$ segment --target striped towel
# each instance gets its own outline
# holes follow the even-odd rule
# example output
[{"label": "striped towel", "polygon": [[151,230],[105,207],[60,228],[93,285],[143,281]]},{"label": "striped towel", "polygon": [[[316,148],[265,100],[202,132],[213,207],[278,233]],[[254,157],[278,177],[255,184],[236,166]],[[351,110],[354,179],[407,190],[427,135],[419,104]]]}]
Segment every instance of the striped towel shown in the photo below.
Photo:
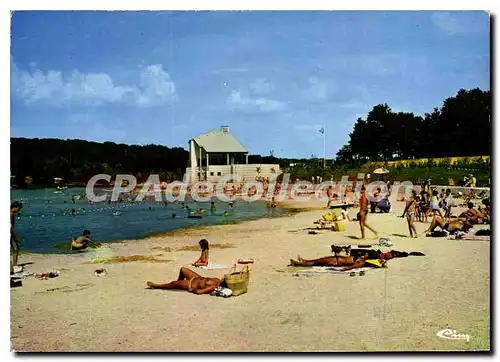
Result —
[{"label": "striped towel", "polygon": [[365,267],[353,269],[345,271],[342,270],[342,267],[316,267],[316,266],[306,270],[301,270],[295,273],[294,275],[298,275],[319,274],[349,274],[353,272],[358,273],[362,271],[366,272],[367,271],[375,269],[379,269],[377,268]]}]

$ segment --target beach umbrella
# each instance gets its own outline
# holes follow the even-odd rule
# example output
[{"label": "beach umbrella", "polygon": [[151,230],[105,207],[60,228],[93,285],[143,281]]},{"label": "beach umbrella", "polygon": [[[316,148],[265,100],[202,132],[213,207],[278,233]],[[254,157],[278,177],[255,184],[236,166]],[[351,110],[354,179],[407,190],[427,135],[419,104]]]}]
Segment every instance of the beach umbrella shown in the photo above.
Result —
[{"label": "beach umbrella", "polygon": [[380,174],[378,175],[388,174],[390,171],[384,168],[378,168],[373,171],[373,174]]}]

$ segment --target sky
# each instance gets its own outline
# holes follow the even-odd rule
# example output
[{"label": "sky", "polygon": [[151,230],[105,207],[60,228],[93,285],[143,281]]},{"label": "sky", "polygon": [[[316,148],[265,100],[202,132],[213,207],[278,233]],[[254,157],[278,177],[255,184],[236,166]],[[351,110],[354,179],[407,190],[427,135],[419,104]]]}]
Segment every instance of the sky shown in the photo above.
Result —
[{"label": "sky", "polygon": [[[429,12],[423,11],[379,12],[343,11],[248,12],[61,12],[13,12],[11,26],[11,137],[80,139],[135,144],[154,144],[188,148],[188,140],[226,124],[251,154],[269,155],[272,149],[276,157],[298,158],[323,155],[323,141],[326,142],[326,158],[332,158],[347,141],[357,117],[365,117],[375,104],[386,103],[395,111],[408,111],[422,116],[463,88],[490,89],[490,58],[489,15],[484,12]],[[319,131],[323,126],[325,139]]]}]

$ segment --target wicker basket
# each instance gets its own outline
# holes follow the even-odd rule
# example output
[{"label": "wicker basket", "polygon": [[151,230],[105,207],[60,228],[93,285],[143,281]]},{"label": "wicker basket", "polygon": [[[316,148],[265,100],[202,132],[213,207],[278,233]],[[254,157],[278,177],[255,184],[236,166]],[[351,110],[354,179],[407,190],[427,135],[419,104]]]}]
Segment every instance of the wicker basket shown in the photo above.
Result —
[{"label": "wicker basket", "polygon": [[247,264],[240,272],[236,272],[236,265],[234,265],[231,270],[230,273],[225,275],[224,279],[229,289],[233,290],[233,296],[237,296],[243,294],[247,292],[249,282],[250,274],[250,270]]}]

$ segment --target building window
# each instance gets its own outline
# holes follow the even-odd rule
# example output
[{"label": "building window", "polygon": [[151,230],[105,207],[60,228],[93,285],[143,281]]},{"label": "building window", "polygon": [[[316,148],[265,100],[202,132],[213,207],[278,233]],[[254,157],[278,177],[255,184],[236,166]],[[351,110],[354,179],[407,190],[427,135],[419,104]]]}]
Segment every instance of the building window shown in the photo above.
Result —
[{"label": "building window", "polygon": [[221,176],[221,172],[217,172],[217,176]]},{"label": "building window", "polygon": [[214,176],[214,172],[210,172],[210,176]]}]

